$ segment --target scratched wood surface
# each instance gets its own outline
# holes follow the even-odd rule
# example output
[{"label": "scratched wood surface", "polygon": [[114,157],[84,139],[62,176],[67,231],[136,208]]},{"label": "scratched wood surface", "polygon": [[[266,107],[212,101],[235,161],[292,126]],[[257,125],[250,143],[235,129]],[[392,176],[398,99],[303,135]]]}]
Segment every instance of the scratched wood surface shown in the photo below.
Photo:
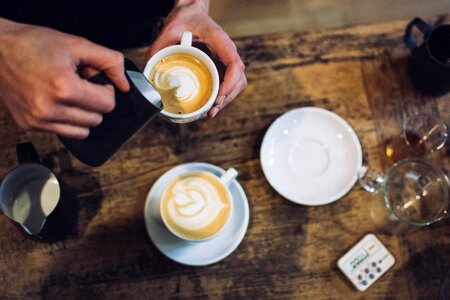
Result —
[{"label": "scratched wood surface", "polygon": [[[441,281],[450,268],[450,223],[448,219],[417,231],[400,236],[383,233],[370,222],[367,205],[370,195],[357,185],[339,201],[324,206],[308,207],[295,204],[283,198],[269,185],[261,169],[259,153],[263,137],[270,124],[283,113],[298,107],[314,106],[330,110],[344,118],[354,129],[362,143],[364,162],[379,170],[386,170],[390,164],[382,152],[382,142],[399,133],[401,124],[407,116],[420,111],[433,112],[450,124],[450,95],[426,97],[415,91],[406,77],[406,61],[409,53],[402,43],[402,37],[407,21],[335,30],[298,33],[294,32],[241,38],[235,40],[246,67],[248,88],[213,120],[202,120],[189,125],[177,125],[157,119],[143,129],[104,165],[97,168],[87,167],[68,154],[54,135],[42,133],[25,133],[17,127],[4,106],[0,103],[0,178],[17,165],[15,145],[29,140],[34,144],[44,163],[55,171],[67,190],[67,216],[62,222],[63,234],[53,241],[39,241],[29,238],[4,215],[0,213],[0,299],[126,299],[221,299],[256,298],[278,299],[393,298],[398,299],[437,298]],[[143,215],[146,196],[153,183],[166,171],[179,164],[194,161],[208,162],[223,168],[235,167],[239,172],[238,179],[246,193],[250,208],[249,226],[243,241],[233,253],[218,263],[202,267],[190,267],[173,262],[158,251],[147,235]],[[375,233],[397,259],[394,267],[364,293],[357,292],[336,267],[337,260],[368,232]],[[131,49],[123,52],[143,68],[145,49]],[[449,172],[448,146],[431,158]]]}]

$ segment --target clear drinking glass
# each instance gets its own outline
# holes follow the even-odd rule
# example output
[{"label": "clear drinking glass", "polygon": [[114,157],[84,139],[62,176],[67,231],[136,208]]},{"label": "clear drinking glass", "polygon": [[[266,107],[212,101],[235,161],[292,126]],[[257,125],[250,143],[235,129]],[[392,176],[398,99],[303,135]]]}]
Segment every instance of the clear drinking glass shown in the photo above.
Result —
[{"label": "clear drinking glass", "polygon": [[402,127],[402,133],[390,140],[386,144],[385,153],[394,163],[404,158],[411,157],[418,157],[439,150],[444,146],[448,136],[446,126],[437,116],[423,113],[419,113],[406,119]]},{"label": "clear drinking glass", "polygon": [[359,178],[359,182],[367,191],[371,192],[374,196],[370,202],[369,209],[371,217],[375,224],[392,233],[401,232],[411,227],[410,225],[419,226],[425,226],[431,224],[449,216],[449,195],[450,181],[446,174],[439,168],[423,160],[415,158],[409,158],[401,160],[392,166],[385,174],[379,173],[367,167],[364,167]]}]

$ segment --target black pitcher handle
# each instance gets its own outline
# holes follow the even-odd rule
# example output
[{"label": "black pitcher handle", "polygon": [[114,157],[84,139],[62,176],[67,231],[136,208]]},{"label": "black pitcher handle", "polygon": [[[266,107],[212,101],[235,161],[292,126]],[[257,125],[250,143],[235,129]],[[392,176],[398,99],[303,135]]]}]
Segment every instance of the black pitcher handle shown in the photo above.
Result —
[{"label": "black pitcher handle", "polygon": [[16,150],[18,158],[19,164],[32,163],[36,163],[40,164],[40,160],[39,156],[32,143],[31,142],[27,142],[25,143],[17,144],[16,146]]},{"label": "black pitcher handle", "polygon": [[102,72],[103,73],[99,73],[88,79],[88,81],[89,81],[96,84],[105,85],[109,84],[113,85],[113,82]]},{"label": "black pitcher handle", "polygon": [[411,36],[412,32],[413,26],[416,26],[424,35],[428,34],[431,30],[432,28],[426,22],[421,19],[417,17],[414,20],[409,23],[406,29],[404,37],[404,41],[408,48],[412,51],[413,51],[418,48],[418,46]]}]

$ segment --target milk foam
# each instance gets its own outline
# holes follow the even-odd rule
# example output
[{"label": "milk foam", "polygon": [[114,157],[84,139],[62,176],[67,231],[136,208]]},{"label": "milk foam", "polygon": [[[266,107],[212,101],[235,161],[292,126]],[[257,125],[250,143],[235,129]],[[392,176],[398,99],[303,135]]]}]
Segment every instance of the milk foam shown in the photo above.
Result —
[{"label": "milk foam", "polygon": [[153,67],[148,78],[160,95],[164,106],[164,111],[176,114],[185,114],[193,112],[201,108],[208,100],[211,96],[213,83],[211,74],[206,66],[196,57],[186,54],[173,54],[165,57],[156,63]]},{"label": "milk foam", "polygon": [[185,178],[174,185],[171,191],[172,197],[167,200],[168,213],[172,219],[178,226],[192,230],[199,229],[207,226],[214,222],[220,212],[226,206],[221,200],[220,195],[214,186],[208,181],[201,178]]},{"label": "milk foam", "polygon": [[154,75],[155,81],[155,88],[174,93],[174,97],[179,101],[185,102],[190,101],[195,101],[199,91],[199,80],[192,71],[185,67],[181,66],[175,66],[167,70],[159,69]]}]

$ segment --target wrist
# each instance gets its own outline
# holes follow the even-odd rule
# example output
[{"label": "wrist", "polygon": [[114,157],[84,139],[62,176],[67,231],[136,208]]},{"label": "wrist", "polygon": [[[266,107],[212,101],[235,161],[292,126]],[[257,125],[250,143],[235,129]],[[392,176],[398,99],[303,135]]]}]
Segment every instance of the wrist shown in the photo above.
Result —
[{"label": "wrist", "polygon": [[197,6],[207,13],[208,13],[210,0],[175,0],[174,8],[179,7],[193,6]]}]

